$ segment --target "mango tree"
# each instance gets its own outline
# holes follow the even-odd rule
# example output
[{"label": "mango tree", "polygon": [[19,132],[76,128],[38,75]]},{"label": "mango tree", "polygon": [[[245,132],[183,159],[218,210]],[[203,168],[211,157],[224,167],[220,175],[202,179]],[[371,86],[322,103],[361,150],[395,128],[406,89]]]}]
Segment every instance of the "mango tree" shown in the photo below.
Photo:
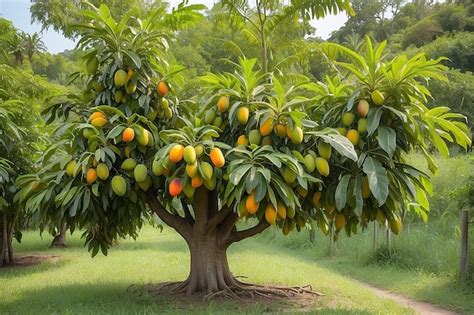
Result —
[{"label": "mango tree", "polygon": [[[91,83],[87,89],[88,100],[77,102],[76,112],[55,131],[61,139],[46,151],[42,170],[19,179],[21,201],[31,210],[37,209],[45,220],[68,223],[71,229],[81,228],[87,246],[94,257],[100,249],[105,255],[117,238],[129,236],[136,238],[144,221],[152,221],[155,215],[181,235],[188,245],[191,257],[190,273],[186,281],[162,285],[161,290],[172,290],[189,295],[197,293],[251,296],[256,292],[272,296],[295,295],[307,290],[303,288],[266,287],[242,283],[232,275],[226,258],[229,246],[270,228],[281,229],[283,234],[301,230],[309,222],[315,222],[326,235],[331,224],[338,232],[356,233],[357,226],[375,220],[379,211],[395,233],[401,229],[400,212],[408,205],[426,208],[424,191],[429,191],[429,176],[405,163],[403,153],[417,147],[424,150],[431,141],[443,151],[444,139],[466,144],[465,126],[443,108],[427,111],[424,105],[429,92],[419,81],[442,78],[444,69],[438,61],[427,61],[421,55],[409,60],[401,56],[385,63],[381,59],[383,44],[374,48],[367,44],[367,56],[361,56],[341,46],[326,46],[326,54],[335,60],[340,52],[348,55],[334,66],[342,67],[341,76],[322,82],[306,82],[291,86],[281,76],[262,70],[256,59],[241,59],[233,73],[209,74],[201,78],[202,93],[192,100],[181,101],[174,76],[179,69],[168,65],[164,59],[164,41],[159,28],[154,25],[155,16],[135,21],[128,13],[118,22],[111,18],[106,5],[83,13],[87,19],[79,45],[86,53],[86,71]],[[62,107],[52,106],[51,115]],[[248,224],[236,225],[242,218]]]}]

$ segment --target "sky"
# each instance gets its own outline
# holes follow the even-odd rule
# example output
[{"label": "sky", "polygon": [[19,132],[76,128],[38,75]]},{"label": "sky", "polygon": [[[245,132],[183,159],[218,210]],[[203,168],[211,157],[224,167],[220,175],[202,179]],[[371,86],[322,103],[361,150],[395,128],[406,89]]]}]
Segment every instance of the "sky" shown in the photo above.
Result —
[{"label": "sky", "polygon": [[[30,0],[0,0],[0,16],[12,21],[15,27],[28,33],[41,32],[41,27],[38,23],[32,24],[29,9],[31,4]],[[326,39],[330,36],[331,32],[341,27],[347,19],[346,14],[339,14],[337,15],[329,16],[323,19],[311,22],[316,28],[316,36]],[[54,53],[61,52],[65,50],[74,48],[75,44],[73,41],[65,38],[60,34],[51,29],[43,31],[42,38],[49,52]],[[204,4],[210,8],[216,2],[213,0],[190,0],[190,3],[200,3]],[[169,0],[171,6],[175,6],[182,1],[179,0]]]}]

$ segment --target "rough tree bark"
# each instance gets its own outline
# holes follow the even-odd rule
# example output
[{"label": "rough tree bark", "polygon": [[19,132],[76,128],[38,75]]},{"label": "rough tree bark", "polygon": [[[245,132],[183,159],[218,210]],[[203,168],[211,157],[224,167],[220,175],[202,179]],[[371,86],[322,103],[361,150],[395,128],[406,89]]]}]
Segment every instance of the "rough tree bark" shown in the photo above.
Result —
[{"label": "rough tree bark", "polygon": [[235,228],[238,217],[228,206],[219,207],[218,198],[216,191],[209,191],[203,187],[196,189],[193,204],[188,204],[182,200],[184,217],[168,212],[157,199],[153,193],[147,194],[147,202],[151,209],[168,225],[176,230],[185,240],[189,248],[191,259],[189,275],[185,281],[177,283],[166,283],[155,289],[157,293],[171,291],[188,295],[199,294],[204,294],[207,299],[219,295],[234,297],[248,296],[253,297],[257,295],[270,298],[294,296],[303,293],[317,294],[308,287],[278,287],[260,286],[243,283],[236,279],[230,271],[227,259],[227,250],[232,244],[262,232],[271,225],[263,218],[253,227],[239,231]]},{"label": "rough tree bark", "polygon": [[65,222],[61,227],[61,229],[57,235],[54,238],[50,246],[51,247],[58,247],[65,248],[67,247],[66,240],[67,229],[67,225]]}]

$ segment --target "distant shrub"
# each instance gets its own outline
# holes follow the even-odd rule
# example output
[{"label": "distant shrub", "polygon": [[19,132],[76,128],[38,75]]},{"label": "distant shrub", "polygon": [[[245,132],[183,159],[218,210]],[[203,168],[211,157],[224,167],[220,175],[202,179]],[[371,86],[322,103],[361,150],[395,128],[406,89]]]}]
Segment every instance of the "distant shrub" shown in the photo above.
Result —
[{"label": "distant shrub", "polygon": [[423,19],[414,25],[409,28],[405,30],[405,34],[402,43],[403,47],[405,48],[411,45],[414,45],[418,47],[430,42],[434,40],[438,36],[443,33],[443,29],[435,19],[427,18]]}]

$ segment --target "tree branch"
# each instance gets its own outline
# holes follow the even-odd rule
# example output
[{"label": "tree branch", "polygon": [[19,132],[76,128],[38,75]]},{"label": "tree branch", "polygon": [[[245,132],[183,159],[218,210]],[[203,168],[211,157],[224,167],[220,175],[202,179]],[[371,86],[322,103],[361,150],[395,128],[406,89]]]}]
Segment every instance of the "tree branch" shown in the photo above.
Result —
[{"label": "tree branch", "polygon": [[216,228],[228,215],[231,211],[231,208],[226,206],[212,216],[209,220],[207,224],[207,228],[210,230],[212,230]]},{"label": "tree branch", "polygon": [[224,219],[219,227],[219,229],[222,234],[221,240],[222,238],[223,242],[225,242],[229,239],[233,229],[234,229],[236,223],[239,218],[237,214],[232,212],[231,212]]},{"label": "tree branch", "polygon": [[146,199],[148,204],[152,210],[152,211],[156,213],[161,220],[168,225],[176,230],[183,238],[188,239],[190,236],[192,225],[184,219],[177,215],[175,215],[167,211],[152,192],[146,193]]},{"label": "tree branch", "polygon": [[183,199],[181,199],[181,203],[184,213],[185,216],[184,219],[191,224],[194,224],[195,220],[190,211],[188,204],[185,203]]},{"label": "tree branch", "polygon": [[271,225],[263,218],[261,219],[257,225],[245,230],[233,232],[230,236],[229,241],[231,243],[237,242],[260,233],[266,229]]}]

